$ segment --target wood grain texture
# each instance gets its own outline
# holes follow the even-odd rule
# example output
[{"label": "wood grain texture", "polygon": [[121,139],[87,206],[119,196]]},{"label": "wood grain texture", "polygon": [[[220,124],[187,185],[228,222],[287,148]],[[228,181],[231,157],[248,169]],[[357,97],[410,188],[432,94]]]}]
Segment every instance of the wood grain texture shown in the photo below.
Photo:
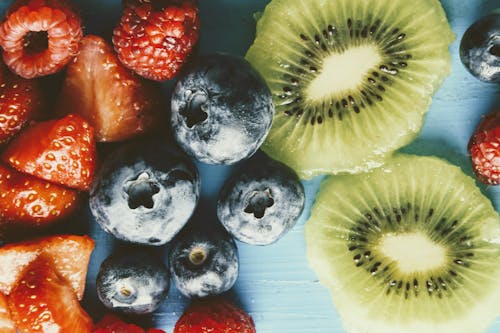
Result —
[{"label": "wood grain texture", "polygon": [[[340,321],[327,290],[319,284],[315,275],[309,268],[305,258],[303,227],[321,179],[317,178],[304,184],[307,192],[307,208],[298,224],[291,233],[277,243],[267,247],[255,247],[239,244],[241,267],[239,280],[228,296],[233,298],[254,317],[258,333],[340,333],[344,332]],[[494,8],[500,8],[500,0],[441,0],[457,38],[451,48],[452,60],[452,73],[435,96],[434,100],[419,138],[403,151],[420,154],[441,156],[461,166],[467,173],[471,173],[466,147],[469,138],[482,115],[500,107],[500,97],[498,86],[482,83],[472,78],[461,65],[458,55],[459,40],[468,26],[483,14]],[[253,40],[255,25],[252,13],[263,10],[268,0],[200,0],[202,24],[200,46],[201,53],[226,52],[243,55]],[[109,38],[113,27],[120,15],[120,0],[73,0],[81,10],[87,33],[95,33]],[[110,252],[119,250],[110,236],[103,233],[100,228],[90,221],[88,227],[97,245],[92,257],[84,306],[97,319],[103,315],[104,310],[97,300],[95,292],[95,279],[100,264]],[[199,165],[202,181],[202,201],[196,217],[211,220],[215,219],[215,201],[219,188],[232,168]],[[151,318],[143,318],[142,322],[150,322],[170,332],[187,302],[172,286],[168,299]],[[493,202],[496,208],[500,210],[500,188],[483,187],[483,191]],[[496,322],[487,333],[500,332],[500,322]],[[10,2],[3,0],[0,4],[0,12],[4,11]],[[171,83],[166,83],[166,100]],[[158,249],[164,253],[167,249]]]}]

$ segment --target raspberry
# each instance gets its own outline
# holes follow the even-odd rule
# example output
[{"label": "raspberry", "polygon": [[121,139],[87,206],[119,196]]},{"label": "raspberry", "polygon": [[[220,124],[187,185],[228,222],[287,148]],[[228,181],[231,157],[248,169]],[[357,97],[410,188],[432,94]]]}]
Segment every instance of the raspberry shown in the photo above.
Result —
[{"label": "raspberry", "polygon": [[484,183],[490,185],[495,185],[500,184],[500,112],[495,112],[484,117],[480,124],[479,124],[469,142],[468,147],[474,172],[479,180]]},{"label": "raspberry", "polygon": [[62,69],[78,51],[79,42],[83,35],[80,17],[73,11],[65,0],[17,0],[9,9],[0,27],[0,45],[3,49],[3,58],[8,67],[17,74],[28,79],[47,75],[55,73]]},{"label": "raspberry", "polygon": [[113,32],[113,44],[120,60],[124,65],[143,77],[158,81],[164,81],[172,78],[177,74],[199,38],[199,20],[197,4],[194,0],[181,1],[167,0],[134,0],[126,2],[120,22]]}]

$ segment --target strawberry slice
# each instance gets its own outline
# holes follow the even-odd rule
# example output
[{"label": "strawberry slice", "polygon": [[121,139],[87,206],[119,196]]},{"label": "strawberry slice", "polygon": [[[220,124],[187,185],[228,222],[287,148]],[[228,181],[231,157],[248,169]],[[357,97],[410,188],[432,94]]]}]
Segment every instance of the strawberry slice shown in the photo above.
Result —
[{"label": "strawberry slice", "polygon": [[[136,325],[124,322],[121,318],[113,314],[106,314],[95,326],[94,333],[145,333],[145,330]],[[147,329],[146,333],[165,333],[164,331],[159,329],[152,328],[148,330]]]},{"label": "strawberry slice", "polygon": [[89,189],[94,175],[96,155],[96,148],[94,140],[94,130],[83,118],[75,114],[70,114],[63,118],[55,120],[50,120],[37,123],[23,131],[11,142],[2,155],[3,160],[18,170],[54,183],[85,191]]},{"label": "strawberry slice", "polygon": [[9,310],[7,297],[3,294],[0,293],[0,333],[16,333],[16,329]]},{"label": "strawberry slice", "polygon": [[112,48],[105,40],[98,36],[88,35],[82,40],[79,55],[68,65],[66,77],[58,103],[58,114],[77,113],[87,120],[95,128],[96,141],[117,141],[124,140],[151,130],[163,122],[160,104],[160,93],[159,86],[138,76],[123,66],[114,53]]},{"label": "strawberry slice", "polygon": [[28,230],[33,230],[50,225],[59,219],[67,216],[74,212],[78,201],[78,192],[17,171],[0,163],[0,191],[1,195],[0,206],[0,233],[7,235],[13,232]]},{"label": "strawberry slice", "polygon": [[37,81],[24,79],[11,73],[5,66],[0,65],[0,145],[6,142],[12,137],[30,120],[39,112],[43,104],[40,90]]},{"label": "strawberry slice", "polygon": [[9,306],[12,317],[18,330],[22,332],[39,333],[55,332],[64,333],[92,333],[93,321],[80,305],[71,287],[67,282],[59,276],[53,268],[51,260],[42,255],[32,262],[23,273],[19,282],[12,291],[9,297]]},{"label": "strawberry slice", "polygon": [[51,236],[15,243],[8,244],[0,248],[0,292],[9,295],[17,283],[26,267],[38,257],[43,254],[52,260],[53,266],[60,276],[70,284],[74,291],[78,299],[82,299],[85,287],[85,282],[89,260],[94,247],[94,242],[89,236],[63,235]]}]

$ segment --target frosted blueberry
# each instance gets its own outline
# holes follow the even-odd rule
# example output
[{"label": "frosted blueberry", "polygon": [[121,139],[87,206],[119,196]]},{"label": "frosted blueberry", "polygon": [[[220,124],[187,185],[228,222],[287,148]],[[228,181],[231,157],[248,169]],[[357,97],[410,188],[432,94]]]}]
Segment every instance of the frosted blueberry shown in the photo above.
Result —
[{"label": "frosted blueberry", "polygon": [[148,245],[163,245],[172,239],[182,228],[190,218],[199,200],[200,184],[198,173],[195,165],[180,149],[156,140],[148,140],[124,144],[106,157],[96,177],[90,192],[89,204],[92,215],[102,228],[121,240],[133,243]]},{"label": "frosted blueberry", "polygon": [[470,72],[476,77],[482,81],[500,83],[500,14],[493,14],[482,18],[472,25],[465,33],[461,41],[460,48],[460,53],[461,61]]},{"label": "frosted blueberry", "polygon": [[168,294],[170,277],[168,268],[160,260],[150,253],[146,251],[135,250],[117,253],[110,256],[101,264],[97,277],[96,284],[96,288],[98,297],[105,307],[111,310],[131,314],[146,314],[151,313],[157,309]]},{"label": "frosted blueberry", "polygon": [[215,230],[202,230],[195,227],[182,232],[180,236],[174,240],[170,251],[169,258],[171,274],[175,285],[180,292],[185,296],[191,298],[198,298],[217,295],[229,290],[234,284],[238,277],[239,265],[238,251],[235,242],[222,228]]},{"label": "frosted blueberry", "polygon": [[179,80],[173,92],[171,103],[172,112],[171,117],[171,122],[174,134],[179,144],[191,155],[201,162],[212,164],[232,164],[253,155],[263,142],[271,127],[274,111],[271,92],[262,78],[245,59],[237,56],[222,54],[214,54],[201,57]]},{"label": "frosted blueberry", "polygon": [[242,242],[254,245],[267,245],[275,242],[294,227],[303,210],[305,202],[304,189],[298,177],[293,170],[281,163],[273,160],[264,155],[259,155],[245,162],[225,183],[218,198],[217,213],[219,220],[233,237]]}]

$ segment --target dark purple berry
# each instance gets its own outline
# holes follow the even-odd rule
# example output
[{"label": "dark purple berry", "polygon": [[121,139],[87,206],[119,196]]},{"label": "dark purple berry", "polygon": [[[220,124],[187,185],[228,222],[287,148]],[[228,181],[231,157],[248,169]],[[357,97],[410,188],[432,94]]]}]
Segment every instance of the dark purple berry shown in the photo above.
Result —
[{"label": "dark purple berry", "polygon": [[500,83],[500,14],[494,14],[484,17],[473,24],[465,33],[461,41],[460,48],[460,53],[461,61],[470,72],[476,77],[482,81]]},{"label": "dark purple berry", "polygon": [[234,241],[222,228],[210,231],[188,226],[188,229],[183,231],[180,236],[173,241],[169,257],[171,274],[176,287],[184,296],[192,298],[197,298],[217,295],[229,290],[234,284],[238,277],[239,265],[238,251]]},{"label": "dark purple berry", "polygon": [[271,92],[262,78],[245,59],[237,56],[222,54],[215,54],[201,57],[179,80],[175,88],[171,101],[172,111],[171,121],[174,134],[179,144],[191,155],[201,162],[212,164],[231,164],[249,157],[256,152],[269,132],[274,114],[274,109]]},{"label": "dark purple berry", "polygon": [[242,167],[237,170],[233,176],[226,181],[220,193],[217,205],[217,214],[220,221],[231,235],[239,241],[254,245],[267,245],[275,242],[295,226],[303,210],[305,202],[304,188],[294,171],[285,165],[264,156],[257,156],[245,162]]},{"label": "dark purple berry", "polygon": [[151,313],[157,309],[168,294],[170,277],[168,269],[163,263],[150,252],[143,250],[136,250],[117,253],[110,256],[101,264],[96,282],[97,295],[105,307],[113,311],[121,312],[129,314],[144,314]]},{"label": "dark purple berry", "polygon": [[93,216],[103,229],[121,240],[133,243],[148,245],[163,245],[172,239],[188,221],[198,203],[200,187],[199,177],[195,164],[182,152],[177,148],[155,140],[145,140],[123,145],[106,157],[96,177],[90,193],[89,204]]}]

